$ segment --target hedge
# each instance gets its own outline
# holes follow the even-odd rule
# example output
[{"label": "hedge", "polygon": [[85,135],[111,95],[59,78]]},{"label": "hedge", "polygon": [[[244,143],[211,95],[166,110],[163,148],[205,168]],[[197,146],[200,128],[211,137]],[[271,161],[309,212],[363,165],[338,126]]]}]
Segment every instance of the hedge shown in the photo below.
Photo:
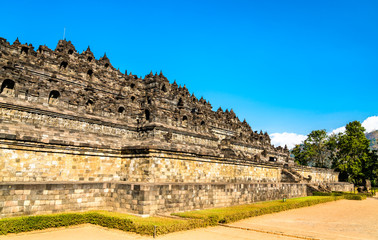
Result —
[{"label": "hedge", "polygon": [[367,196],[362,194],[346,194],[344,197],[345,199],[350,200],[363,200],[367,198]]},{"label": "hedge", "polygon": [[258,203],[246,205],[242,205],[223,208],[210,209],[204,210],[193,211],[180,213],[173,213],[173,215],[186,218],[195,219],[201,219],[208,222],[228,223],[238,221],[246,218],[258,216],[287,210],[292,209],[310,206],[321,203],[323,203],[337,200],[345,198],[342,196],[311,196],[313,197],[308,197],[288,199],[286,201],[280,200]]},{"label": "hedge", "polygon": [[152,217],[153,221],[147,218],[137,218],[137,217],[125,214],[114,214],[103,211],[93,211],[95,212],[75,213],[68,213],[44,215],[35,216],[19,217],[0,219],[0,235],[4,235],[10,233],[17,233],[50,228],[62,227],[88,223],[130,232],[134,232],[143,235],[148,235],[152,236],[154,233],[154,226],[157,226],[156,231],[158,235],[165,234],[172,232],[186,230],[214,225],[214,223],[210,221],[196,220],[197,219],[189,220],[174,219],[159,217]]},{"label": "hedge", "polygon": [[367,198],[368,197],[373,197],[373,194],[371,193],[357,193],[357,194],[346,192],[334,192],[330,193],[320,192],[313,192],[313,195],[316,196],[342,196],[346,199],[351,200],[362,200]]}]

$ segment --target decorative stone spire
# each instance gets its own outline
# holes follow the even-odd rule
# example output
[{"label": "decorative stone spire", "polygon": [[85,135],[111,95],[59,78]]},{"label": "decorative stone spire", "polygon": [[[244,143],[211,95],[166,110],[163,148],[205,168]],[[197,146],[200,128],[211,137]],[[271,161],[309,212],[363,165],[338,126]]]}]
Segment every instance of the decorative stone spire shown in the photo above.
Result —
[{"label": "decorative stone spire", "polygon": [[72,53],[76,52],[76,50],[74,46],[71,42],[72,41],[68,41],[68,42],[65,40],[59,40],[57,46],[55,50],[56,52],[60,52],[68,54],[72,54]]},{"label": "decorative stone spire", "polygon": [[92,50],[91,52],[90,46],[88,46],[85,52],[86,54],[90,54],[93,55]]},{"label": "decorative stone spire", "polygon": [[178,86],[176,82],[176,81],[175,79],[172,85],[174,88],[177,88]]},{"label": "decorative stone spire", "polygon": [[13,45],[17,46],[21,45],[20,40],[19,42],[18,36],[15,41],[14,40]]},{"label": "decorative stone spire", "polygon": [[150,78],[154,76],[153,73],[152,69],[150,72],[150,73],[145,76],[145,78]]},{"label": "decorative stone spire", "polygon": [[106,62],[110,63],[110,62],[106,54],[106,52],[105,52],[103,57],[100,58],[100,61]]},{"label": "decorative stone spire", "polygon": [[236,115],[231,107],[230,114],[231,116],[235,118],[236,116]]},{"label": "decorative stone spire", "polygon": [[94,59],[94,55],[92,51],[91,51],[89,46],[88,45],[86,52],[85,50],[82,54],[86,56],[91,58],[91,60]]}]

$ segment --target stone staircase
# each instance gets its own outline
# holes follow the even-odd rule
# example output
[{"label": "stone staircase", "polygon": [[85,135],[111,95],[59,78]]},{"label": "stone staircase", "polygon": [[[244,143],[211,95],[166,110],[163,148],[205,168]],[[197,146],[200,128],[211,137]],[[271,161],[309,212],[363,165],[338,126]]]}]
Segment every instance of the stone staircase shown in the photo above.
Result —
[{"label": "stone staircase", "polygon": [[306,184],[308,188],[309,188],[311,192],[317,191],[318,192],[330,192],[328,193],[332,192],[329,188],[329,187],[325,185],[317,184],[311,183],[313,184],[307,183],[309,184]]},{"label": "stone staircase", "polygon": [[290,182],[303,183],[307,183],[311,181],[312,177],[310,176],[307,177],[307,178],[303,176],[294,169],[292,168],[283,168],[282,171],[282,181],[285,182]]},{"label": "stone staircase", "polygon": [[292,168],[283,168],[282,171],[282,177],[281,181],[284,182],[304,183],[305,183],[310,191],[311,192],[317,191],[320,192],[331,192],[331,191],[326,185],[322,185],[318,183],[315,183],[311,182],[312,177],[310,175],[307,177],[302,176],[301,174],[294,169]]}]

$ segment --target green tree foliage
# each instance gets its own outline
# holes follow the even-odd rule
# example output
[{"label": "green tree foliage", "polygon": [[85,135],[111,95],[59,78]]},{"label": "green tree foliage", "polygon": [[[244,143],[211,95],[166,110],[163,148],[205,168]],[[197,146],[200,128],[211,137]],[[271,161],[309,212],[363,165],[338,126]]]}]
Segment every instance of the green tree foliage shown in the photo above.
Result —
[{"label": "green tree foliage", "polygon": [[367,165],[367,170],[366,174],[368,180],[369,178],[372,182],[372,186],[378,186],[378,151],[374,150],[372,150],[369,154],[369,160],[370,160]]},{"label": "green tree foliage", "polygon": [[360,122],[354,121],[346,125],[346,129],[345,134],[341,135],[338,145],[337,160],[335,164],[336,169],[339,170],[346,175],[348,175],[348,180],[356,184],[361,184],[367,176],[368,167],[370,164],[370,158],[369,141],[366,137],[364,133],[365,130],[362,126]]},{"label": "green tree foliage", "polygon": [[326,132],[323,128],[323,130],[315,130],[308,134],[306,139],[302,145],[296,145],[292,152],[295,155],[295,159],[298,164],[311,166],[322,167],[331,167],[331,162],[329,157],[330,155],[328,148],[328,137]]},{"label": "green tree foliage", "polygon": [[308,135],[306,140],[305,141],[305,145],[308,145],[311,158],[313,159],[314,165],[314,166],[319,167],[326,167],[330,166],[328,159],[328,155],[329,155],[326,143],[327,141],[327,133],[324,129],[322,130],[317,130],[313,131]]},{"label": "green tree foliage", "polygon": [[369,149],[370,142],[366,137],[364,131],[365,131],[360,122],[355,121],[347,124],[345,133],[333,134],[328,136],[325,130],[317,130],[313,131],[308,135],[306,140],[301,145],[296,145],[292,152],[295,156],[295,160],[298,164],[310,166],[333,168],[340,172],[340,180],[353,182],[355,184],[362,184],[365,179],[370,179],[374,185],[378,185],[378,153]]},{"label": "green tree foliage", "polygon": [[337,157],[339,142],[340,142],[340,138],[342,135],[342,133],[337,133],[339,134],[333,134],[329,135],[326,144],[328,152],[328,158],[331,163],[331,168],[335,168],[337,163],[337,161],[338,155]]},{"label": "green tree foliage", "polygon": [[291,152],[295,157],[295,162],[299,164],[300,165],[310,166],[310,162],[311,160],[304,144],[297,144],[291,151]]}]

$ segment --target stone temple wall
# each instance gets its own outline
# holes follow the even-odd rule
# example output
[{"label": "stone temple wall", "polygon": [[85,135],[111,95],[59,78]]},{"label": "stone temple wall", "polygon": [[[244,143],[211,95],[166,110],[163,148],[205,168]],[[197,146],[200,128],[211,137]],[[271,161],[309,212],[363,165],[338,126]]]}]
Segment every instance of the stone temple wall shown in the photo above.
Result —
[{"label": "stone temple wall", "polygon": [[[267,200],[280,199],[284,196],[289,198],[306,196],[308,192],[306,183],[282,183],[281,168],[274,164],[243,163],[230,159],[153,149],[124,149],[120,151],[86,147],[78,147],[15,141],[9,139],[1,141],[0,148],[0,216],[4,217],[70,211],[81,211],[97,209],[126,212],[145,215],[166,212],[173,212],[215,207],[221,207]],[[335,190],[350,190],[350,186],[340,183],[333,183],[334,178],[327,178],[328,171],[315,168],[306,168],[307,173],[320,175],[324,172],[324,178],[314,177],[318,181],[322,181]]]},{"label": "stone temple wall", "polygon": [[214,183],[200,184],[174,183],[170,184],[120,183],[62,182],[52,183],[16,183],[10,184],[0,183],[0,195],[3,200],[0,204],[0,218],[7,217],[72,211],[103,210],[134,213],[144,215],[168,212],[174,212],[215,207],[220,207],[282,198],[283,197],[298,197],[307,195],[305,184],[274,183],[236,183],[218,184]]},{"label": "stone temple wall", "polygon": [[303,176],[306,177],[311,176],[311,182],[315,183],[334,182],[338,182],[338,173],[333,171],[332,169],[327,169],[310,167],[302,166],[298,166],[294,167],[294,169]]},{"label": "stone temple wall", "polygon": [[[204,208],[221,207],[277,199],[307,196],[308,191],[306,184],[292,183],[255,183],[251,182],[239,183],[182,183],[160,184],[113,182],[81,182],[26,182],[0,183],[0,218],[17,216],[43,214],[74,211],[103,210],[134,213],[144,215],[202,209]],[[329,185],[333,191],[353,191],[353,184],[333,183]]]},{"label": "stone temple wall", "polygon": [[0,197],[3,201],[0,201],[0,218],[25,215],[44,214],[69,211],[80,211],[101,209],[110,211],[113,210],[110,206],[111,194],[111,184],[103,183],[93,183],[53,182],[55,183],[38,182],[30,183],[26,182],[16,183],[18,182],[8,183],[1,182],[0,185]]},{"label": "stone temple wall", "polygon": [[[121,151],[117,150],[86,147],[78,147],[53,144],[46,144],[8,140],[0,140],[0,182],[27,182],[50,181],[114,181],[137,182],[164,183],[217,183],[254,182],[281,182],[282,178],[281,173],[282,168],[274,164],[242,162],[233,159],[199,155],[182,152],[177,152],[155,149],[125,149]],[[337,173],[326,169],[297,167],[297,171],[305,177],[312,175],[312,182],[320,183],[331,182],[337,182]]]},{"label": "stone temple wall", "polygon": [[[137,213],[142,214],[151,214],[167,212],[174,212],[236,205],[268,200],[281,199],[285,196],[289,198],[307,196],[307,188],[305,184],[275,183],[266,183],[241,182],[237,183],[195,183],[191,184],[185,183],[159,184],[149,184],[133,185],[134,190],[137,187],[143,197],[143,201],[139,203],[140,207]],[[126,201],[131,198],[129,193],[131,188],[129,184],[117,184],[115,192],[117,193],[114,202],[114,209],[117,211],[130,208],[130,201]]]},{"label": "stone temple wall", "polygon": [[121,151],[84,147],[65,146],[50,144],[35,144],[9,140],[1,140],[0,146],[0,182],[28,182],[51,181],[91,181],[95,182],[106,181],[146,182],[157,183],[169,183],[184,182],[188,183],[243,182],[247,181],[260,182],[279,182],[281,178],[281,171],[278,166],[265,164],[237,163],[231,160],[207,156],[202,156],[186,153],[147,149],[143,149],[128,151]]}]

